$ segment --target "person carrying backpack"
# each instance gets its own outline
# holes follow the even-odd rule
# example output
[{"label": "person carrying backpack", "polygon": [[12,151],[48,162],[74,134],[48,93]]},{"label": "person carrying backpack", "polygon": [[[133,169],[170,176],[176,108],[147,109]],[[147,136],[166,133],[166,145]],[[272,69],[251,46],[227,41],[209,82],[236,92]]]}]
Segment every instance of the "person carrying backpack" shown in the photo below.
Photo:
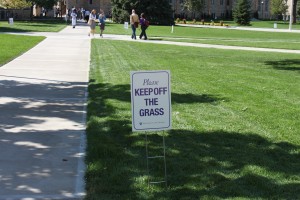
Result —
[{"label": "person carrying backpack", "polygon": [[142,39],[144,36],[144,40],[147,40],[146,28],[147,29],[149,25],[148,19],[147,21],[143,12],[141,15],[140,22],[142,32],[141,33],[139,38]]}]

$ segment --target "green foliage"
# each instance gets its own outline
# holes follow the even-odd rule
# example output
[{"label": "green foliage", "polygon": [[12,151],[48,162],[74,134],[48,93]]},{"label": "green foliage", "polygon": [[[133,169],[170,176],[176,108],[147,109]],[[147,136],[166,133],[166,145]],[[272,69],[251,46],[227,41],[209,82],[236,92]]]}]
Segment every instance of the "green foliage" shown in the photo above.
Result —
[{"label": "green foliage", "polygon": [[141,1],[135,0],[112,0],[112,8],[113,20],[118,23],[124,23],[125,21],[129,21],[129,17],[132,9],[135,9],[137,14],[139,15],[142,13],[144,13],[146,17],[150,22],[151,24],[170,25],[173,21],[172,16],[172,12],[171,7],[168,0],[145,0]]},{"label": "green foliage", "polygon": [[26,0],[26,1],[31,3],[34,4],[35,4],[39,6],[43,7],[47,9],[52,9],[54,5],[59,1],[57,0]]},{"label": "green foliage", "polygon": [[112,15],[114,22],[119,23],[124,23],[125,21],[129,21],[129,17],[132,9],[137,9],[138,0],[112,0]]},{"label": "green foliage", "polygon": [[286,0],[273,0],[269,3],[271,3],[271,12],[272,14],[277,16],[282,15],[282,14],[287,12],[288,7],[285,1]]},{"label": "green foliage", "polygon": [[199,0],[185,0],[183,3],[183,8],[188,11],[193,12],[196,14],[196,13],[200,16],[203,11],[205,5],[205,1]]},{"label": "green foliage", "polygon": [[240,25],[250,25],[251,15],[251,5],[249,1],[247,0],[238,0],[233,10],[233,16],[236,23]]},{"label": "green foliage", "polygon": [[30,4],[25,0],[0,0],[0,6],[4,6],[2,7],[10,9],[11,8],[16,9],[20,9],[30,7]]}]

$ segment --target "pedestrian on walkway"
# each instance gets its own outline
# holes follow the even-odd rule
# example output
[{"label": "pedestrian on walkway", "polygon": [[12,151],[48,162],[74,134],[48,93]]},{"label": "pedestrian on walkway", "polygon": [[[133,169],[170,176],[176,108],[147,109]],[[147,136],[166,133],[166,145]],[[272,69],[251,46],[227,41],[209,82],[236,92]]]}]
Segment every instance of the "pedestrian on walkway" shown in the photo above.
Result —
[{"label": "pedestrian on walkway", "polygon": [[96,21],[95,23],[96,19],[96,11],[97,10],[93,9],[90,14],[89,16],[89,20],[88,23],[90,27],[90,31],[88,35],[89,36],[92,34],[93,37],[95,33]]},{"label": "pedestrian on walkway", "polygon": [[72,14],[71,12],[72,24],[73,28],[75,28],[76,24],[77,17],[76,10],[73,10]]},{"label": "pedestrian on walkway", "polygon": [[85,10],[84,14],[85,12],[85,14],[84,18],[87,24],[89,20],[90,11],[89,10]]},{"label": "pedestrian on walkway", "polygon": [[85,19],[85,9],[83,7],[79,10],[81,11],[80,19],[83,20]]},{"label": "pedestrian on walkway", "polygon": [[72,9],[71,11],[70,7],[67,11],[67,16],[66,14],[67,21],[68,23],[71,18]]},{"label": "pedestrian on walkway", "polygon": [[141,40],[144,36],[144,40],[147,40],[146,30],[148,27],[148,22],[145,18],[145,17],[144,13],[141,14],[140,23],[142,32],[141,33],[139,37]]},{"label": "pedestrian on walkway", "polygon": [[103,37],[103,32],[105,28],[105,22],[106,18],[103,10],[100,10],[99,20],[100,32],[100,37],[104,38]]},{"label": "pedestrian on walkway", "polygon": [[136,39],[136,28],[138,28],[139,20],[139,18],[137,14],[136,14],[134,9],[132,9],[132,14],[130,16],[130,22],[132,30],[132,34],[131,38],[134,39]]}]

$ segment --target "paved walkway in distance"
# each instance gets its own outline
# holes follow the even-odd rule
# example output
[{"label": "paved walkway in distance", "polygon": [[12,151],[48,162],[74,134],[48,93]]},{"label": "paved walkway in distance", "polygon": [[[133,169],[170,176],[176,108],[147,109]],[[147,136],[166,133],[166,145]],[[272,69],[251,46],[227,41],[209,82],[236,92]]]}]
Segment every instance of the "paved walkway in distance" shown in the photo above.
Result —
[{"label": "paved walkway in distance", "polygon": [[[137,42],[153,43],[160,44],[183,46],[197,47],[204,48],[211,48],[229,50],[242,50],[249,51],[266,52],[289,53],[300,54],[300,50],[279,49],[269,48],[248,47],[238,46],[221,45],[213,44],[194,43],[188,42],[184,42],[180,41],[180,42],[173,41],[161,40],[161,37],[151,37],[149,34],[149,40],[132,40],[130,35],[126,35],[106,34],[104,31],[104,39],[119,40]],[[252,31],[275,32],[285,32],[300,33],[300,30],[277,29],[265,28],[259,28],[237,27],[228,27],[200,25],[182,24],[177,25],[179,26],[183,26],[203,28],[213,28],[222,29],[243,30]],[[26,35],[32,35],[52,37],[61,37],[61,35],[57,36],[56,33],[51,33],[33,32]],[[77,34],[77,36],[73,35],[73,37],[77,37],[78,39],[87,37],[86,33],[82,35]],[[98,39],[102,39],[97,33],[94,38]],[[179,38],[182,39],[190,39],[188,38]],[[177,38],[169,38],[173,40]],[[25,33],[20,33],[23,35]],[[167,37],[163,37],[167,39]],[[171,26],[170,29],[171,31]],[[176,32],[176,27],[175,30]],[[132,30],[127,30],[130,31]]]},{"label": "paved walkway in distance", "polygon": [[86,104],[90,54],[90,38],[87,37],[88,27],[79,26],[74,29],[68,27],[58,33],[48,33],[47,38],[29,51],[0,68],[0,173],[0,200],[65,199],[81,199],[85,193],[84,177],[85,169],[84,159],[85,149],[85,132]]}]

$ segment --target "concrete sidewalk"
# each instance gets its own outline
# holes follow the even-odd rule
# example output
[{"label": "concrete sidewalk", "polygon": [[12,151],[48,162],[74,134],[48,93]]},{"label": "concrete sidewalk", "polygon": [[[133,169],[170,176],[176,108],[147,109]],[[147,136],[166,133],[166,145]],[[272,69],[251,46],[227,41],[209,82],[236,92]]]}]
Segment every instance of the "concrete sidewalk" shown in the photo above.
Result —
[{"label": "concrete sidewalk", "polygon": [[[168,41],[168,39],[173,40],[179,39],[182,40],[191,38],[173,38],[163,37],[167,40],[161,40],[162,37],[152,37],[150,36],[148,40],[132,40],[130,35],[126,35],[106,34],[104,31],[104,38],[100,38],[98,34],[90,38],[101,39],[118,40],[136,42],[163,44],[169,45],[186,46],[204,48],[209,48],[229,50],[240,50],[247,51],[266,52],[289,53],[296,54],[300,54],[300,50],[279,49],[269,48],[250,47],[236,46],[223,45],[198,43],[187,42],[179,41],[181,42],[172,41]],[[289,30],[277,29],[255,28],[234,27],[226,28],[226,27],[195,25],[178,25],[180,26],[184,26],[204,28],[211,28],[234,29],[241,29],[250,31],[277,32],[290,32]],[[49,37],[56,38],[66,37],[67,36],[62,34],[58,35],[54,33],[32,32],[30,33],[10,33],[13,34],[31,35],[36,36],[45,36]],[[72,37],[79,39],[87,38],[87,34],[88,30],[82,34],[83,33],[72,34]],[[293,33],[300,33],[300,30],[292,30]]]},{"label": "concrete sidewalk", "polygon": [[85,194],[84,174],[85,170],[84,158],[85,152],[85,132],[86,104],[90,54],[90,39],[87,35],[89,27],[79,26],[74,29],[68,27],[58,33],[50,33],[46,39],[24,54],[0,68],[0,108],[1,112],[0,119],[0,200],[31,199],[82,199]]}]

